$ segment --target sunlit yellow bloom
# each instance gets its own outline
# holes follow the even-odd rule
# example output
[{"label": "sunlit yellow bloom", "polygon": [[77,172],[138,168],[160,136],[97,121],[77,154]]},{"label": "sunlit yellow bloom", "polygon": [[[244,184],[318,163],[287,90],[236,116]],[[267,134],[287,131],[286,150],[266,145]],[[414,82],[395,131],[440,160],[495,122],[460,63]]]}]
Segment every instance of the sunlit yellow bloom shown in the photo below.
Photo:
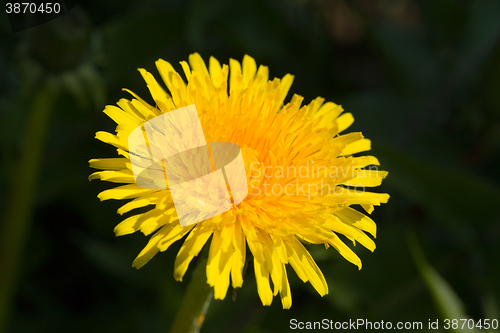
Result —
[{"label": "sunlit yellow bloom", "polygon": [[[207,266],[207,283],[214,287],[215,299],[224,299],[230,283],[234,289],[242,286],[247,244],[252,255],[258,293],[263,304],[270,305],[274,295],[280,294],[283,307],[288,309],[292,302],[286,267],[288,263],[303,282],[309,281],[321,296],[328,294],[328,286],[322,273],[303,243],[323,244],[327,247],[332,246],[346,259],[361,268],[361,260],[338,236],[343,235],[354,243],[358,242],[372,252],[376,245],[368,233],[376,237],[376,225],[371,219],[349,206],[359,205],[370,214],[374,206],[387,202],[389,195],[365,191],[367,187],[378,186],[388,173],[375,168],[379,164],[375,156],[352,156],[370,149],[370,142],[359,133],[339,134],[351,125],[354,120],[350,113],[343,113],[342,107],[319,97],[302,107],[303,97],[294,95],[289,102],[283,103],[294,78],[289,73],[281,79],[269,80],[268,67],[257,66],[253,58],[245,56],[241,64],[230,58],[229,66],[220,64],[214,57],[210,58],[208,68],[198,53],[189,56],[189,62],[180,62],[187,84],[168,62],[160,59],[155,63],[168,92],[145,69],[139,69],[150,91],[155,105],[151,105],[132,92],[132,100],[121,99],[116,106],[107,106],[104,112],[117,123],[116,135],[97,131],[96,138],[117,148],[120,158],[92,159],[89,164],[93,168],[104,170],[93,173],[89,178],[128,184],[101,192],[98,196],[101,200],[116,199],[134,199],[117,210],[120,215],[142,207],[151,206],[148,212],[130,216],[115,227],[115,235],[125,235],[139,230],[146,235],[153,234],[147,245],[134,261],[133,266],[139,269],[159,251],[166,251],[172,243],[186,237],[175,261],[174,278],[181,281],[192,259],[197,255],[212,235]],[[136,127],[161,114],[192,104],[196,105],[207,142],[233,142],[241,148],[247,175],[248,195],[242,202],[225,213],[195,224],[181,228],[169,189],[143,189],[135,184],[128,148],[128,136]]]}]

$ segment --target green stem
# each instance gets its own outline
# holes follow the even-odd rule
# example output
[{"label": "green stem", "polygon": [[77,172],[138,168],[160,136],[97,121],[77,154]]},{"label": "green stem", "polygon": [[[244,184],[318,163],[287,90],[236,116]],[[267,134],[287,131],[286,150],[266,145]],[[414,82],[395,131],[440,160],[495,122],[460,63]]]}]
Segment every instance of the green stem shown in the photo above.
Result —
[{"label": "green stem", "polygon": [[206,267],[207,259],[203,259],[196,267],[183,299],[183,300],[172,325],[170,333],[198,333],[202,325],[211,300],[213,297],[213,289],[207,284],[206,271]]},{"label": "green stem", "polygon": [[22,261],[22,253],[28,235],[36,187],[48,124],[55,97],[54,91],[48,83],[38,89],[35,94],[27,126],[24,134],[20,156],[15,171],[15,175],[12,179],[10,196],[0,236],[0,332],[5,330],[17,284],[19,273]]}]

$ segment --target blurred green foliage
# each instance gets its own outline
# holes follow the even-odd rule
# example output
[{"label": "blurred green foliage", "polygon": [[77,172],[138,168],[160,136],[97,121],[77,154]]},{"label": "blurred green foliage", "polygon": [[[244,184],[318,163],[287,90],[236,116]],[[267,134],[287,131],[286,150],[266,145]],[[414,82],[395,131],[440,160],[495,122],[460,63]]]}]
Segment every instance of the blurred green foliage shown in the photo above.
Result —
[{"label": "blurred green foliage", "polygon": [[[341,258],[336,251],[318,246],[308,246],[329,283],[330,293],[321,299],[309,284],[303,284],[289,268],[293,300],[292,309],[284,311],[277,297],[269,308],[260,305],[251,268],[234,302],[230,291],[224,301],[212,301],[202,332],[287,332],[292,317],[302,321],[365,319],[372,321],[422,321],[425,329],[429,319],[442,319],[440,296],[463,304],[463,314],[475,319],[500,319],[499,307],[500,297],[500,218],[496,211],[500,197],[500,0],[284,0],[108,1],[83,1],[62,20],[13,34],[5,16],[0,17],[0,165],[1,211],[7,209],[9,189],[24,179],[13,179],[34,92],[49,77],[59,82],[60,95],[54,107],[42,161],[31,228],[25,247],[17,292],[6,332],[164,332],[170,327],[187,285],[173,280],[173,264],[180,242],[137,272],[130,264],[148,240],[138,235],[115,239],[112,230],[122,217],[115,213],[120,202],[99,202],[96,195],[113,184],[87,181],[89,158],[115,157],[115,149],[93,139],[96,130],[114,131],[114,123],[101,112],[105,104],[111,104],[128,95],[120,89],[126,87],[146,98],[150,95],[136,68],[143,67],[155,74],[154,61],[161,57],[175,65],[193,52],[199,52],[206,61],[211,54],[226,64],[230,57],[241,60],[244,54],[252,55],[258,62],[269,66],[272,78],[294,73],[295,81],[290,93],[299,93],[308,101],[319,95],[342,105],[357,118],[350,131],[359,131],[372,140],[372,152],[390,174],[379,191],[389,192],[391,200],[372,214],[378,225],[377,249],[374,253],[355,247],[364,264],[361,271]],[[405,236],[413,233],[420,243],[414,260]],[[66,43],[51,43],[56,35]]]}]

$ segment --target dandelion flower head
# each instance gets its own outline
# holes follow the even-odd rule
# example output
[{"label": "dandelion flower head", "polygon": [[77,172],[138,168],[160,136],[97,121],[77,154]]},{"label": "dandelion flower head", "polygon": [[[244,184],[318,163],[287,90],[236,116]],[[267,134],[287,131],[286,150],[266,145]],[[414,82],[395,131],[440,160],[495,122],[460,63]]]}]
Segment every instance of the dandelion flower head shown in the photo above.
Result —
[{"label": "dandelion flower head", "polygon": [[[304,244],[321,244],[332,247],[348,261],[361,268],[361,258],[338,236],[342,235],[354,245],[358,243],[371,251],[375,249],[376,224],[360,210],[371,213],[376,205],[387,202],[389,195],[365,190],[380,185],[387,172],[372,168],[380,164],[374,156],[356,156],[361,152],[370,150],[370,141],[360,133],[342,133],[355,121],[351,113],[344,113],[342,107],[319,97],[304,105],[302,96],[296,95],[285,101],[294,77],[290,74],[270,80],[268,66],[257,66],[253,58],[246,55],[241,63],[233,59],[226,65],[211,57],[207,66],[198,53],[189,55],[189,62],[180,62],[185,81],[171,64],[161,59],[155,63],[163,82],[159,83],[152,74],[139,68],[154,101],[152,105],[128,89],[132,100],[122,99],[114,106],[106,106],[104,112],[117,123],[116,134],[97,132],[95,138],[117,148],[118,157],[90,159],[90,167],[100,170],[88,178],[126,184],[101,192],[98,196],[101,200],[116,199],[132,199],[117,210],[119,214],[131,214],[114,228],[117,236],[140,231],[151,239],[133,262],[135,268],[141,268],[160,251],[165,251],[175,242],[183,240],[174,264],[174,278],[181,282],[192,259],[197,256],[205,245],[209,246],[207,268],[207,283],[214,288],[214,298],[225,299],[230,283],[234,289],[242,287],[244,266],[247,260],[247,245],[252,258],[258,293],[263,305],[269,305],[279,292],[283,308],[290,308],[292,301],[286,266],[291,267],[302,281],[309,282],[321,296],[328,294],[328,286],[321,271]],[[244,200],[223,213],[195,224],[181,226],[169,189],[150,189],[137,186],[131,166],[128,136],[136,128],[157,116],[195,104],[207,142],[230,142],[240,146],[246,170],[248,193]],[[134,209],[149,207],[148,211],[134,214]]]}]

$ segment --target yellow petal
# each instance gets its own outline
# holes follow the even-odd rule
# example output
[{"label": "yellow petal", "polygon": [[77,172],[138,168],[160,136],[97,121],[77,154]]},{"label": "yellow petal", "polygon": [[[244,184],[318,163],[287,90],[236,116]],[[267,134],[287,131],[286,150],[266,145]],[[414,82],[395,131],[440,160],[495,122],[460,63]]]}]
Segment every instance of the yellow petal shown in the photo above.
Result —
[{"label": "yellow petal", "polygon": [[282,105],[286,97],[293,82],[294,78],[294,76],[290,74],[286,74],[283,78],[280,83],[280,94],[279,99],[277,105]]},{"label": "yellow petal", "polygon": [[115,182],[122,183],[135,183],[135,179],[133,174],[131,170],[125,169],[126,170],[114,171],[99,171],[94,173],[89,176],[89,180],[98,179],[105,181]]},{"label": "yellow petal", "polygon": [[138,269],[145,265],[155,255],[159,252],[159,248],[157,246],[158,242],[163,238],[168,231],[168,226],[164,226],[160,231],[153,235],[146,246],[139,254],[133,262],[132,266]]},{"label": "yellow petal", "polygon": [[97,197],[102,201],[112,199],[120,200],[121,199],[131,199],[145,194],[152,193],[158,191],[158,190],[149,189],[145,189],[138,186],[134,184],[126,185],[121,186],[101,192]]},{"label": "yellow petal", "polygon": [[232,256],[233,252],[232,243],[232,239],[231,239],[233,232],[232,226],[226,226],[219,230],[215,229],[213,239],[210,247],[209,256],[207,264],[207,283],[212,286],[214,286],[214,298],[216,292],[218,299],[224,298],[229,284],[229,275],[232,264]]},{"label": "yellow petal", "polygon": [[370,150],[371,148],[371,141],[365,138],[358,141],[352,143],[343,149],[342,153],[345,155],[349,155],[361,152]]},{"label": "yellow petal", "polygon": [[157,192],[156,192],[152,194],[147,194],[139,197],[127,203],[118,209],[117,212],[118,214],[122,215],[134,209],[144,207],[150,205],[156,205],[162,195]]},{"label": "yellow petal", "polygon": [[183,227],[181,227],[178,221],[173,223],[167,224],[165,230],[166,230],[165,235],[158,243],[158,247],[162,252],[167,250],[173,243],[180,239],[190,231],[196,225],[190,225]]},{"label": "yellow petal", "polygon": [[[152,233],[158,229],[158,228],[162,227],[167,224],[173,225],[178,223],[178,216],[175,212],[163,211],[159,209],[152,210],[155,211],[160,212],[156,218],[149,219],[143,222],[140,228],[141,232],[146,236]],[[179,239],[183,236],[181,236],[177,239]]]},{"label": "yellow petal", "polygon": [[[363,135],[359,132],[352,132],[354,133],[350,133],[339,136],[332,140],[332,144],[340,146],[346,148],[350,145],[354,143],[358,142],[363,139]],[[348,155],[348,154],[344,152],[344,155]]]},{"label": "yellow petal", "polygon": [[343,107],[332,102],[331,102],[324,103],[314,116],[318,118],[323,116],[325,120],[325,123],[321,126],[326,126],[327,119],[331,119],[332,120],[338,117],[343,111]]},{"label": "yellow petal", "polygon": [[145,213],[134,215],[127,218],[121,222],[115,227],[114,231],[116,236],[119,236],[133,233],[141,229],[144,223],[146,223],[151,220],[156,220],[160,218],[163,214],[163,213],[157,210],[151,210]]},{"label": "yellow petal", "polygon": [[263,87],[267,82],[269,78],[269,70],[267,66],[260,65],[257,71],[256,76],[254,81],[254,85],[256,89],[259,89]]},{"label": "yellow petal", "polygon": [[107,105],[104,110],[103,112],[116,122],[118,124],[128,124],[134,128],[140,125],[141,121],[141,120],[125,112],[121,109],[115,106]]},{"label": "yellow petal", "polygon": [[201,56],[197,53],[192,53],[194,54],[189,55],[189,63],[193,71],[195,71],[202,75],[202,76],[209,75],[206,65]]},{"label": "yellow petal", "polygon": [[356,177],[342,184],[353,186],[364,187],[362,186],[369,187],[375,187],[381,185],[383,179],[385,179],[388,174],[388,171],[374,170],[362,170],[358,172]]},{"label": "yellow petal", "polygon": [[366,192],[362,189],[355,189],[343,188],[338,191],[342,192],[326,196],[328,198],[333,198],[342,199],[346,200],[349,204],[372,205],[378,206],[382,203],[386,203],[389,199],[389,195],[385,193],[380,193]]},{"label": "yellow petal", "polygon": [[186,61],[181,61],[180,63],[186,77],[187,81],[190,81],[191,79],[191,71],[189,66]]},{"label": "yellow petal", "polygon": [[130,163],[129,159],[125,158],[103,158],[101,159],[91,159],[89,162],[89,167],[96,169],[109,170],[120,170],[130,168]]},{"label": "yellow petal", "polygon": [[374,165],[379,166],[380,164],[377,158],[373,156],[361,156],[359,157],[353,157],[352,160],[352,164],[353,166],[358,168],[365,167],[369,165]]},{"label": "yellow petal", "polygon": [[242,83],[243,79],[241,70],[241,66],[239,62],[233,59],[230,59],[229,63],[230,71],[230,77],[229,82],[230,94],[235,94],[239,93],[242,89]]},{"label": "yellow petal", "polygon": [[223,82],[224,81],[228,78],[223,76],[222,68],[218,60],[213,57],[210,57],[209,64],[209,68],[210,76],[212,80],[213,84],[216,89],[220,87]]},{"label": "yellow petal", "polygon": [[328,287],[324,277],[321,271],[310,254],[300,242],[295,237],[292,245],[293,249],[301,262],[303,270],[311,284],[321,296],[322,296],[328,293]]},{"label": "yellow petal", "polygon": [[107,143],[124,150],[128,150],[128,145],[121,142],[118,137],[107,132],[100,131],[96,133],[95,138],[105,143]]},{"label": "yellow petal", "polygon": [[229,277],[232,264],[232,253],[228,253],[227,258],[224,263],[220,263],[223,264],[223,268],[214,286],[214,298],[217,299],[224,299],[227,293],[230,281]]},{"label": "yellow petal", "polygon": [[221,253],[220,249],[222,242],[221,235],[221,231],[218,229],[214,229],[212,241],[210,247],[209,256],[206,269],[207,275],[207,283],[212,286],[214,286],[220,274],[220,269],[219,265]]},{"label": "yellow petal", "polygon": [[152,74],[146,71],[145,69],[139,68],[138,70],[147,84],[147,86],[154,100],[158,103],[158,101],[165,101],[171,97],[166,93],[166,92],[158,83]]},{"label": "yellow petal", "polygon": [[292,303],[292,299],[290,287],[287,276],[285,264],[282,265],[282,281],[281,286],[282,284],[282,288],[280,291],[280,296],[282,303],[283,309],[288,309],[291,307]]},{"label": "yellow petal", "polygon": [[242,286],[243,282],[243,269],[245,264],[246,256],[246,249],[245,236],[241,228],[239,219],[235,224],[234,230],[233,241],[233,249],[234,249],[232,265],[231,270],[231,274],[232,284],[233,288],[238,288]]},{"label": "yellow petal", "polygon": [[323,226],[337,233],[342,234],[349,238],[349,239],[358,241],[361,244],[368,249],[373,252],[376,246],[373,240],[367,236],[364,232],[350,224],[344,223],[335,216],[332,216],[332,218],[326,222]]},{"label": "yellow petal", "polygon": [[343,131],[349,127],[350,126],[351,126],[354,121],[354,118],[352,114],[350,113],[345,113],[343,114],[337,118],[337,122],[338,130],[339,133]]},{"label": "yellow petal", "polygon": [[335,248],[345,259],[357,266],[358,266],[358,269],[361,269],[362,265],[360,258],[337,236],[334,233],[332,237],[328,241],[328,242],[331,246]]},{"label": "yellow petal", "polygon": [[376,232],[377,228],[375,223],[372,219],[365,215],[350,207],[347,207],[333,213],[337,216],[345,223],[351,224],[356,227],[369,233],[376,237]]},{"label": "yellow petal", "polygon": [[255,60],[251,57],[247,55],[245,55],[243,59],[242,65],[243,65],[242,71],[242,75],[243,87],[244,88],[248,87],[250,82],[254,78],[257,68]]},{"label": "yellow petal", "polygon": [[[130,90],[125,88],[121,89],[129,93],[138,101],[151,112],[152,112],[154,116],[159,114],[157,112],[157,109],[149,104],[136,94]],[[148,119],[149,119],[149,117],[145,117]]]},{"label": "yellow petal", "polygon": [[271,305],[273,297],[273,294],[270,287],[269,282],[269,272],[265,263],[257,261],[254,257],[254,268],[257,286],[258,294],[260,298],[263,305],[266,306]]},{"label": "yellow petal", "polygon": [[182,281],[184,275],[191,261],[201,250],[213,232],[214,226],[209,226],[202,224],[197,224],[193,229],[184,242],[182,246],[177,255],[174,266],[174,278],[178,281]]},{"label": "yellow petal", "polygon": [[282,286],[282,270],[281,263],[276,253],[273,251],[274,245],[269,235],[265,232],[259,230],[258,235],[262,245],[262,248],[266,263],[272,279],[274,287],[273,295],[277,295]]},{"label": "yellow petal", "polygon": [[172,90],[173,84],[172,85],[171,74],[172,74],[176,72],[172,65],[168,62],[162,59],[158,59],[155,63],[158,70],[162,78],[166,85],[169,90]]},{"label": "yellow petal", "polygon": [[374,209],[373,205],[365,204],[360,204],[365,211],[369,214],[371,214],[372,213]]}]

